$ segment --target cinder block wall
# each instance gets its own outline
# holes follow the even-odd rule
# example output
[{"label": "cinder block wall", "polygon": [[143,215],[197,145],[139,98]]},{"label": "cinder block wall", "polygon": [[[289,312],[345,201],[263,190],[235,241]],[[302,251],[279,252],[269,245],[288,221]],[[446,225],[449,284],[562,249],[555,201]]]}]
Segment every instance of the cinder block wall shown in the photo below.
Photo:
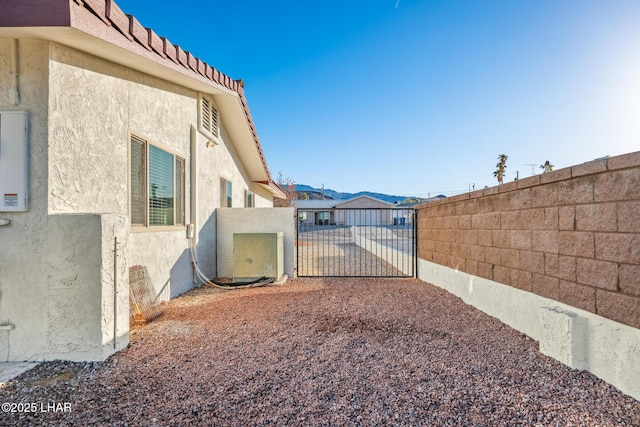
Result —
[{"label": "cinder block wall", "polygon": [[418,258],[560,301],[567,304],[640,329],[640,151],[629,154],[599,160],[418,206]]}]

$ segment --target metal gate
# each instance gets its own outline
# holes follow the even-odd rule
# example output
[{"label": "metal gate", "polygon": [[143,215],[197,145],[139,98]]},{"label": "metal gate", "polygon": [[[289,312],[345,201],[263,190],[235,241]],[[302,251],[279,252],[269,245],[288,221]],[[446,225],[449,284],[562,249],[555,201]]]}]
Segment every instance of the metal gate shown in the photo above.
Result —
[{"label": "metal gate", "polygon": [[365,208],[359,209],[345,208],[317,209],[299,208],[297,212],[297,276],[302,277],[416,277],[416,241],[415,210],[411,208]]}]

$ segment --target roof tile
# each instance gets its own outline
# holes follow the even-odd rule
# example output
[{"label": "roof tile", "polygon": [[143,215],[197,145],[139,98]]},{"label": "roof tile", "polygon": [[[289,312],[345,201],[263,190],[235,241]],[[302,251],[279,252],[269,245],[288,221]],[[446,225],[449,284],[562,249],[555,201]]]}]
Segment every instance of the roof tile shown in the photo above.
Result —
[{"label": "roof tile", "polygon": [[150,51],[152,50],[149,44],[149,36],[148,32],[140,23],[135,17],[131,15],[126,15],[129,19],[130,24],[129,25],[129,32],[134,38],[138,43]]},{"label": "roof tile", "polygon": [[206,63],[205,63],[198,58],[196,58],[196,60],[197,66],[196,66],[198,73],[199,73],[204,76],[206,76]]},{"label": "roof tile", "polygon": [[[85,6],[100,18],[104,22],[110,26],[111,24],[108,19],[107,14],[107,10],[111,1],[107,1],[106,5],[104,0],[85,0],[84,2]],[[77,2],[80,4],[83,2]]]},{"label": "roof tile", "polygon": [[214,68],[209,65],[205,63],[204,64],[206,68],[205,72],[205,76],[210,79],[213,80],[213,74]]},{"label": "roof tile", "polygon": [[152,29],[146,28],[148,35],[148,43],[151,48],[157,53],[164,58],[166,58],[166,54],[164,52],[164,44],[163,39],[158,36]]},{"label": "roof tile", "polygon": [[167,58],[171,59],[173,62],[178,63],[176,48],[169,40],[164,37],[161,37],[161,38],[163,42],[163,52]]},{"label": "roof tile", "polygon": [[[129,32],[130,28],[130,21],[128,16],[118,7],[116,3],[110,0],[107,0],[106,7],[106,16],[117,29],[128,39],[132,41],[134,39]],[[91,0],[96,1],[98,0]]]},{"label": "roof tile", "polygon": [[187,63],[186,65],[192,70],[197,72],[198,71],[197,64],[197,59],[188,51],[186,51],[187,59]]},{"label": "roof tile", "polygon": [[188,68],[188,63],[187,54],[180,46],[176,45],[175,44],[176,52],[176,56],[179,62],[180,63],[184,66]]}]

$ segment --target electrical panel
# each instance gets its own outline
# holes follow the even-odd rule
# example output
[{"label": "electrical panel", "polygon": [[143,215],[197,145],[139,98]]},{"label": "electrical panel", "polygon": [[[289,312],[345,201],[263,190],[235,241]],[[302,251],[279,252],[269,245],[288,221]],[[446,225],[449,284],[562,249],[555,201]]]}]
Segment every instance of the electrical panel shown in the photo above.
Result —
[{"label": "electrical panel", "polygon": [[20,111],[0,111],[0,212],[20,212],[28,210],[29,170],[28,123],[28,113]]},{"label": "electrical panel", "polygon": [[234,281],[241,282],[264,277],[273,278],[277,280],[284,274],[283,239],[283,232],[277,232],[275,233],[234,233],[233,238],[234,270]]}]

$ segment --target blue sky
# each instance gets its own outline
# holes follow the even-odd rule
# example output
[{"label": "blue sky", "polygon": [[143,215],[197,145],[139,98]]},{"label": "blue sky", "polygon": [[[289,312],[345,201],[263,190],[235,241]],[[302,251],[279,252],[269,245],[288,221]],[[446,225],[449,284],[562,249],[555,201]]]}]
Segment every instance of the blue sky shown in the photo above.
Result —
[{"label": "blue sky", "polygon": [[493,174],[499,153],[508,154],[506,182],[514,179],[517,170],[522,178],[541,171],[538,166],[548,159],[558,169],[608,155],[640,151],[640,0],[421,0],[291,1],[166,1],[116,0],[121,8],[147,26],[235,79],[244,78],[246,95],[274,179],[280,171],[298,183],[348,192],[369,191],[418,196],[449,195],[496,184]]}]

